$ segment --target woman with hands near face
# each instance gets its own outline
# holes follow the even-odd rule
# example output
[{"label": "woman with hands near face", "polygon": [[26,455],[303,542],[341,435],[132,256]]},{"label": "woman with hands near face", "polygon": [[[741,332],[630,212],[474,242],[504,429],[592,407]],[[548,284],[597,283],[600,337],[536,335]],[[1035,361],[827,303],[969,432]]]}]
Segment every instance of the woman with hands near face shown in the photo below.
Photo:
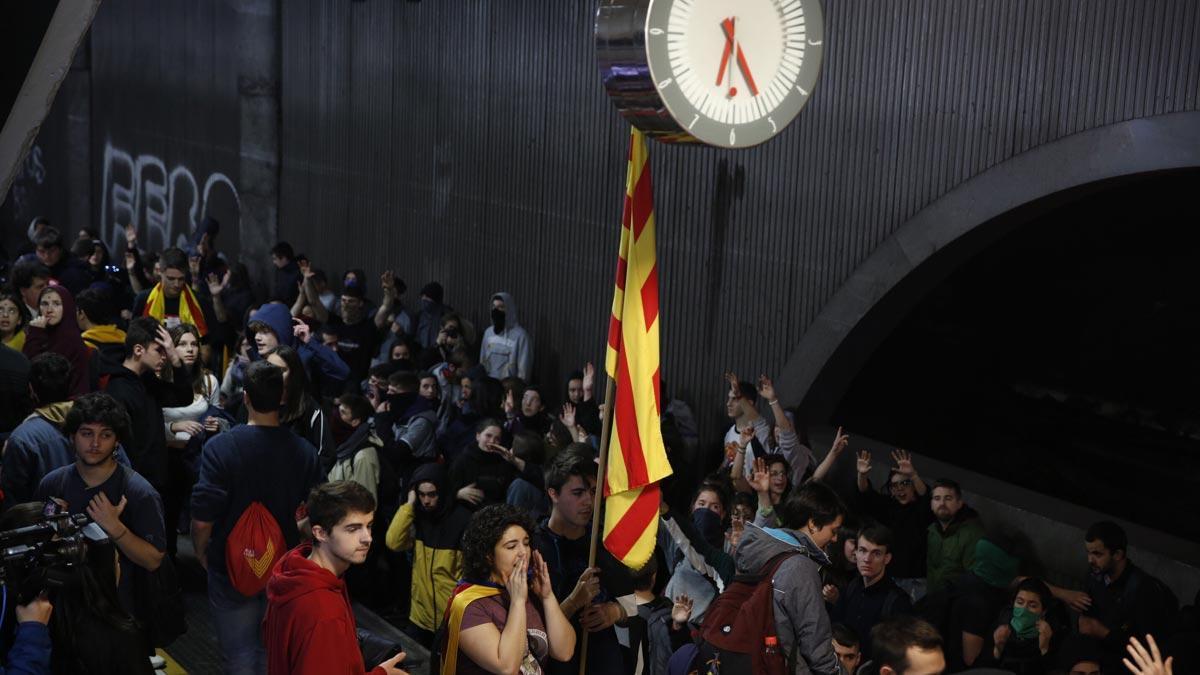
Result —
[{"label": "woman with hands near face", "polygon": [[484,508],[474,515],[463,538],[464,576],[468,583],[460,586],[450,606],[444,667],[456,673],[472,675],[481,673],[534,675],[542,673],[550,656],[559,661],[568,661],[575,650],[575,632],[554,596],[548,569],[541,556],[529,546],[534,523],[524,512],[510,505],[499,504]]}]

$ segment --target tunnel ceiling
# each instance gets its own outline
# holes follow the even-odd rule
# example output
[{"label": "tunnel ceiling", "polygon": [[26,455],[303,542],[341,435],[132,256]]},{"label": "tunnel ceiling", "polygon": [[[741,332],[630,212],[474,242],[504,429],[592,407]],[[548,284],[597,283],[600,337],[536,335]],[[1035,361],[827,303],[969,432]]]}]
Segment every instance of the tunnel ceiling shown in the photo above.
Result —
[{"label": "tunnel ceiling", "polygon": [[866,363],[837,407],[834,421],[851,429],[1010,482],[1194,540],[1200,539],[1200,523],[1177,516],[1194,509],[1194,492],[1200,485],[1200,224],[1200,170],[1138,177],[1112,186],[1032,219],[957,269],[915,308]]}]

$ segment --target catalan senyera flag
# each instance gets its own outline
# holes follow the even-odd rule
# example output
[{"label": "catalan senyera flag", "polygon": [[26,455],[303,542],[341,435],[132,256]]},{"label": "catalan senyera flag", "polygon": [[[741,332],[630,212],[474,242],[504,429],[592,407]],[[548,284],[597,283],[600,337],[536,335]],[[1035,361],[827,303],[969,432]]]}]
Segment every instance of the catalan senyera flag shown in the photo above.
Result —
[{"label": "catalan senyera flag", "polygon": [[606,358],[606,373],[617,383],[603,491],[606,502],[603,542],[612,555],[634,570],[643,566],[652,555],[656,540],[660,498],[658,481],[672,473],[661,435],[660,414],[660,318],[653,201],[647,144],[642,133],[634,128],[631,137],[620,247]]}]

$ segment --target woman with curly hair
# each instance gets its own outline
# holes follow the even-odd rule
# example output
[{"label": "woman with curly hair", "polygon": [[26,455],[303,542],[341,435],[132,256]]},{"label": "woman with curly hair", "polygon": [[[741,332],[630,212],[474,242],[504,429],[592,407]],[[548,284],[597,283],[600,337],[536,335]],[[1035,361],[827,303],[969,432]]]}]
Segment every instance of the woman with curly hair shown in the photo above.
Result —
[{"label": "woman with curly hair", "polygon": [[460,673],[472,675],[487,673],[502,674],[541,675],[548,657],[565,662],[573,655],[575,644],[574,630],[560,608],[553,592],[548,569],[541,557],[529,544],[534,524],[524,511],[505,503],[484,507],[473,516],[463,537],[464,581],[456,588],[445,621],[445,642],[438,645],[442,658],[441,674]]}]

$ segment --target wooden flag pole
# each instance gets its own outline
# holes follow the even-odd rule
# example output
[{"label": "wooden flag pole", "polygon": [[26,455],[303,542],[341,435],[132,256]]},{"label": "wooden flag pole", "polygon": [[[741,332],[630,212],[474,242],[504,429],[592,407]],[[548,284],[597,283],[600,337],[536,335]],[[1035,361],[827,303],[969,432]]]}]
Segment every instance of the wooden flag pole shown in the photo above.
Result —
[{"label": "wooden flag pole", "polygon": [[[613,377],[606,377],[607,381],[603,406],[600,446],[597,471],[596,494],[593,511],[590,539],[588,567],[595,567],[598,551],[599,535],[602,529],[600,519],[604,485],[610,441],[612,413],[615,401],[615,381]],[[588,631],[582,629],[582,639],[580,645],[580,675],[585,675],[588,649]]]}]

